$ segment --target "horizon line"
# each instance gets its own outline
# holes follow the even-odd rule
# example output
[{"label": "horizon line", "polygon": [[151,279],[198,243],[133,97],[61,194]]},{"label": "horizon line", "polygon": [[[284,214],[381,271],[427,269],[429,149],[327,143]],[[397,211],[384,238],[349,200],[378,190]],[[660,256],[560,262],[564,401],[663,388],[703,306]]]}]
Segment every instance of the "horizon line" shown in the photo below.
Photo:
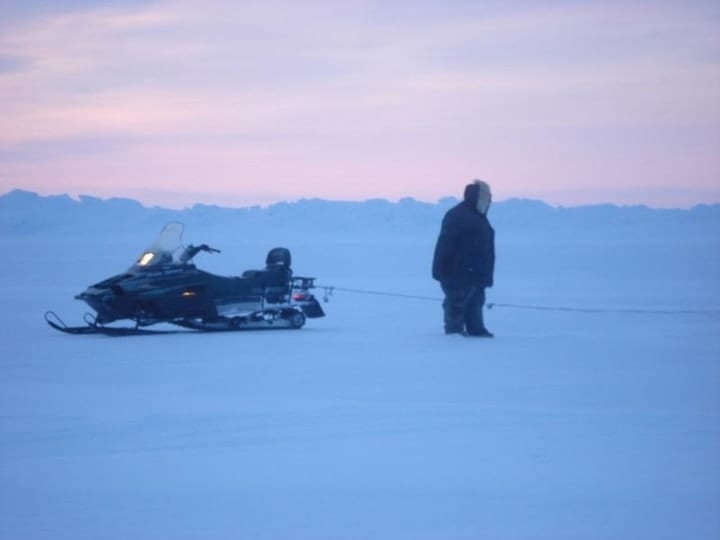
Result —
[{"label": "horizon line", "polygon": [[[105,196],[88,193],[73,193],[69,192],[45,193],[22,188],[13,188],[0,194],[0,198],[4,198],[15,193],[27,194],[41,198],[66,198],[82,204],[83,199],[94,199],[104,202],[117,201],[121,200],[134,202],[146,209],[155,209],[177,211],[191,210],[196,207],[211,207],[223,209],[235,209],[268,208],[275,205],[284,204],[296,204],[304,202],[315,201],[331,203],[355,203],[362,204],[374,202],[384,202],[390,204],[400,204],[404,201],[408,201],[436,206],[447,200],[461,201],[460,197],[453,195],[449,195],[430,201],[416,198],[410,195],[397,198],[375,197],[370,197],[363,199],[337,199],[318,197],[300,197],[293,199],[273,199],[263,203],[249,203],[242,205],[224,205],[213,202],[207,202],[197,201],[190,204],[173,205],[153,204],[136,197],[125,195],[113,195]],[[610,201],[572,204],[558,204],[550,202],[542,198],[532,197],[511,196],[493,201],[496,205],[514,201],[523,201],[540,203],[550,208],[559,209],[566,209],[590,207],[643,208],[654,210],[692,210],[696,208],[720,206],[720,199],[714,202],[702,202],[684,206],[657,206],[646,203],[619,203]],[[167,192],[167,194],[182,196],[185,194]],[[224,194],[217,194],[219,198]]]}]

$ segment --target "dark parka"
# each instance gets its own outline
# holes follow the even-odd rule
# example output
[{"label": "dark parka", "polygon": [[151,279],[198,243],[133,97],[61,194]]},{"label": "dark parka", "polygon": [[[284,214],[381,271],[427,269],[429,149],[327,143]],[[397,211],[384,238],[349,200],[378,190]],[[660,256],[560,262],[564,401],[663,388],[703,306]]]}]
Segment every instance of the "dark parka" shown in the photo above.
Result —
[{"label": "dark parka", "polygon": [[480,187],[476,184],[470,184],[465,189],[464,200],[448,211],[443,219],[441,231],[435,248],[432,271],[433,278],[439,281],[446,287],[453,288],[470,286],[491,287],[493,283],[495,256],[494,231],[485,215],[478,212],[476,208]]}]

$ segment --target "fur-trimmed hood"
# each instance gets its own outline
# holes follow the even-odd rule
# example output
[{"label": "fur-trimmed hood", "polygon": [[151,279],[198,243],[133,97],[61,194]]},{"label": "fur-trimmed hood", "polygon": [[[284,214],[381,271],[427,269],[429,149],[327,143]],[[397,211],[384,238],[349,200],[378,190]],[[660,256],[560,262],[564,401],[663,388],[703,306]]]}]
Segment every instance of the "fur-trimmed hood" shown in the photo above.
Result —
[{"label": "fur-trimmed hood", "polygon": [[464,202],[482,214],[486,214],[489,208],[492,199],[490,187],[488,183],[481,180],[474,180],[473,183],[466,185],[464,193]]}]

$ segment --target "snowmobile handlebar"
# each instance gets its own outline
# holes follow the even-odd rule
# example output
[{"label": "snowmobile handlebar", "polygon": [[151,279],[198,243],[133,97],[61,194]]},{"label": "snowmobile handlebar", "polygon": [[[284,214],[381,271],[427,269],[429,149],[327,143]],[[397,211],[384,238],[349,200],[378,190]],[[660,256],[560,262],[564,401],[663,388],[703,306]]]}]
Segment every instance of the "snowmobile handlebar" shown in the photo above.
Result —
[{"label": "snowmobile handlebar", "polygon": [[196,246],[189,244],[179,258],[181,263],[186,263],[193,259],[194,256],[201,251],[209,253],[220,253],[221,251],[217,249],[211,247],[206,244],[202,244],[198,246]]},{"label": "snowmobile handlebar", "polygon": [[[221,253],[220,249],[213,248],[207,245],[208,244],[203,244],[199,246],[198,245],[198,249],[209,253]],[[192,247],[192,246],[193,245],[189,246]]]}]

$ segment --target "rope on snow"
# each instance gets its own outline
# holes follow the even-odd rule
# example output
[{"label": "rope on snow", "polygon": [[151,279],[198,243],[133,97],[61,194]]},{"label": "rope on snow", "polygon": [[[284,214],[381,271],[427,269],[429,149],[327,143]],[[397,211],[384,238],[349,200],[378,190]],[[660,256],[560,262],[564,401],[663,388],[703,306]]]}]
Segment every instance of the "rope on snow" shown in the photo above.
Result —
[{"label": "rope on snow", "polygon": [[678,315],[720,315],[720,310],[680,309],[653,309],[631,308],[586,308],[559,306],[529,305],[522,304],[500,303],[488,303],[486,308],[502,307],[518,309],[548,311],[556,311],[586,313],[616,313],[639,314]]},{"label": "rope on snow", "polygon": [[325,290],[325,300],[332,296],[334,291],[338,291],[362,294],[396,297],[403,298],[436,301],[442,301],[442,298],[397,293],[378,291],[374,291],[358,289],[343,288],[331,286],[318,286]]},{"label": "rope on snow", "polygon": [[[720,316],[720,310],[708,309],[652,309],[630,308],[590,308],[523,304],[490,302],[486,304],[487,309],[500,308],[505,308],[525,310],[588,313],[610,313],[633,314],[674,315],[697,315]],[[324,290],[324,299],[327,303],[329,298],[336,291],[370,295],[383,296],[430,301],[441,302],[443,298],[418,295],[369,290],[346,288],[331,286],[317,286]]]}]

